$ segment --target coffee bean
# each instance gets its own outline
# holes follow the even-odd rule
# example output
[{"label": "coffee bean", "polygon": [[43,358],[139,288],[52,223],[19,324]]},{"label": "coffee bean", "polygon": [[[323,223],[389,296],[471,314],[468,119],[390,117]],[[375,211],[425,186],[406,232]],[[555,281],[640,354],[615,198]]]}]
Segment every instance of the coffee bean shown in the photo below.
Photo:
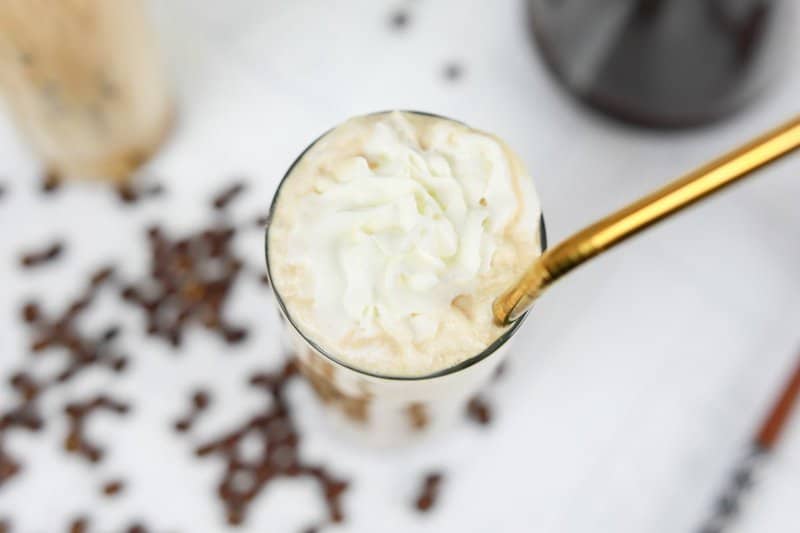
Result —
[{"label": "coffee bean", "polygon": [[178,419],[173,425],[174,429],[178,432],[183,433],[189,431],[192,427],[198,416],[209,407],[211,401],[211,397],[209,392],[203,389],[199,389],[194,392],[191,398],[191,404],[190,409],[187,414]]},{"label": "coffee bean", "polygon": [[492,414],[490,405],[480,396],[474,396],[469,402],[467,406],[467,413],[470,419],[482,425],[486,425],[491,424]]},{"label": "coffee bean", "polygon": [[71,522],[68,529],[69,533],[87,533],[89,530],[89,519],[84,516],[80,516]]},{"label": "coffee bean", "polygon": [[55,171],[51,171],[46,173],[43,177],[41,184],[41,191],[45,194],[52,194],[58,191],[61,187],[61,179]]},{"label": "coffee bean", "polygon": [[23,253],[20,257],[20,265],[24,268],[33,268],[56,260],[61,256],[65,246],[63,242],[59,241],[56,241],[41,250]]},{"label": "coffee bean", "polygon": [[212,202],[214,209],[221,210],[225,209],[232,201],[244,191],[246,186],[244,182],[236,182],[226,188],[216,196],[214,198]]},{"label": "coffee bean", "polygon": [[28,302],[23,306],[22,311],[22,316],[24,321],[28,323],[33,323],[39,320],[40,316],[40,309],[38,305],[34,302]]},{"label": "coffee bean", "polygon": [[395,30],[398,31],[406,29],[409,25],[410,21],[410,16],[408,12],[404,10],[397,10],[391,14],[389,21],[390,21],[390,27]]},{"label": "coffee bean", "polygon": [[415,501],[415,506],[418,511],[424,513],[430,511],[437,501],[441,484],[443,479],[443,473],[435,471],[425,475],[420,489],[420,492]]},{"label": "coffee bean", "polygon": [[446,80],[452,82],[458,81],[463,77],[464,71],[463,67],[457,63],[452,62],[447,64],[446,64],[443,70],[443,74]]},{"label": "coffee bean", "polygon": [[258,229],[264,229],[264,227],[268,224],[269,220],[269,214],[264,214],[256,217],[254,219],[253,225]]},{"label": "coffee bean", "polygon": [[153,184],[149,186],[142,187],[133,183],[127,183],[116,186],[116,192],[117,196],[120,201],[125,204],[136,204],[145,198],[151,198],[163,195],[164,190],[163,186],[159,184]]},{"label": "coffee bean", "polygon": [[102,487],[102,493],[108,497],[112,497],[117,495],[124,490],[125,486],[124,481],[117,479],[106,482]]}]

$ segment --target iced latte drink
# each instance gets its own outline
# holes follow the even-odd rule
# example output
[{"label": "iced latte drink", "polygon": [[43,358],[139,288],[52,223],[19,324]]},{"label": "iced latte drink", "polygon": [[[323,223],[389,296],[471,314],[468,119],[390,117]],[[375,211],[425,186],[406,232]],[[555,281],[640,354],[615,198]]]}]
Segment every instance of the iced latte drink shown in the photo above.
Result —
[{"label": "iced latte drink", "polygon": [[153,153],[167,133],[173,114],[155,41],[140,0],[3,0],[0,4],[0,92],[20,128],[54,176],[70,178],[95,178],[125,181],[133,170]]},{"label": "iced latte drink", "polygon": [[500,139],[448,119],[419,113],[388,112],[354,118],[328,132],[305,151],[285,176],[273,202],[267,234],[267,262],[272,284],[303,371],[333,415],[349,429],[380,443],[397,443],[445,426],[461,413],[470,397],[487,381],[503,358],[517,324],[504,328],[493,323],[492,300],[513,284],[543,249],[540,205],[531,180],[517,156]]}]

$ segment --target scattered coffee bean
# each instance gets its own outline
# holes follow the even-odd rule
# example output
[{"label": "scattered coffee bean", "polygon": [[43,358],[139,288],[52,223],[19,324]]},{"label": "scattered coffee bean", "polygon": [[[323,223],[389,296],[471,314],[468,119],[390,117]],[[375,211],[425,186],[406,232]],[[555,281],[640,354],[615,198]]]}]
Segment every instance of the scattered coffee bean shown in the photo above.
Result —
[{"label": "scattered coffee bean", "polygon": [[130,204],[134,203],[138,201],[139,197],[138,193],[129,185],[121,185],[116,188],[116,192],[119,199],[124,203]]},{"label": "scattered coffee bean", "polygon": [[88,533],[89,529],[89,519],[85,516],[80,516],[71,522],[68,529],[69,533]]},{"label": "scattered coffee bean", "polygon": [[0,440],[0,488],[7,481],[19,473],[22,466],[6,453],[2,446],[2,442]]},{"label": "scattered coffee bean", "polygon": [[40,310],[37,304],[32,302],[28,302],[23,306],[22,310],[22,314],[23,320],[27,323],[33,323],[39,320],[40,314]]},{"label": "scattered coffee bean", "polygon": [[0,518],[0,533],[11,533],[12,529],[11,527],[11,523],[10,519],[2,518]]},{"label": "scattered coffee bean", "polygon": [[236,182],[226,188],[216,196],[214,198],[212,202],[214,209],[219,210],[223,210],[245,190],[246,186],[244,182]]},{"label": "scattered coffee bean", "polygon": [[41,191],[45,194],[52,194],[58,191],[61,187],[62,181],[58,174],[53,171],[48,171],[43,177],[41,184]]},{"label": "scattered coffee bean", "polygon": [[474,397],[468,402],[467,409],[467,413],[470,419],[482,425],[486,425],[490,424],[492,417],[491,406],[479,395]]},{"label": "scattered coffee bean", "polygon": [[389,21],[390,23],[390,27],[397,31],[405,30],[409,25],[410,21],[410,16],[408,12],[404,10],[397,10],[391,14]]},{"label": "scattered coffee bean", "polygon": [[430,424],[430,419],[428,409],[424,403],[414,402],[407,406],[406,411],[409,421],[409,426],[416,431],[420,431],[426,428]]},{"label": "scattered coffee bean", "polygon": [[190,430],[199,415],[208,408],[211,401],[211,397],[209,392],[199,388],[192,396],[192,404],[188,413],[177,420],[174,424],[175,430],[179,432],[186,432]]},{"label": "scattered coffee bean", "polygon": [[65,246],[63,242],[57,241],[40,250],[29,252],[22,254],[20,258],[20,265],[24,268],[32,268],[54,261],[60,257],[63,252]]},{"label": "scattered coffee bean", "polygon": [[447,81],[454,82],[459,80],[463,77],[464,71],[463,67],[457,63],[452,62],[445,65],[443,72],[444,76]]},{"label": "scattered coffee bean", "polygon": [[109,497],[113,497],[118,495],[124,490],[125,486],[124,482],[118,479],[114,479],[107,482],[102,486],[102,492],[105,496]]},{"label": "scattered coffee bean", "polygon": [[129,204],[135,204],[146,198],[151,198],[161,196],[164,192],[164,187],[160,184],[155,184],[143,187],[128,183],[129,184],[121,184],[116,187],[116,193],[118,198],[122,203]]},{"label": "scattered coffee bean", "polygon": [[434,471],[426,474],[423,480],[419,494],[415,501],[415,506],[418,511],[422,513],[428,512],[436,503],[439,493],[441,483],[443,479],[443,473]]},{"label": "scattered coffee bean", "polygon": [[496,368],[494,373],[492,377],[492,381],[498,381],[502,379],[505,375],[507,371],[507,365],[508,367],[507,361],[502,361]]},{"label": "scattered coffee bean", "polygon": [[85,434],[85,426],[88,418],[94,411],[105,410],[120,415],[127,414],[130,408],[128,404],[114,400],[105,395],[99,395],[94,398],[85,402],[78,402],[67,404],[64,409],[67,416],[69,429],[64,442],[64,449],[69,453],[75,453],[83,457],[92,463],[96,463],[102,460],[104,452],[102,448],[88,441]]},{"label": "scattered coffee bean", "polygon": [[269,214],[263,214],[265,215],[260,215],[254,218],[253,225],[258,229],[264,229],[268,223],[269,221]]}]

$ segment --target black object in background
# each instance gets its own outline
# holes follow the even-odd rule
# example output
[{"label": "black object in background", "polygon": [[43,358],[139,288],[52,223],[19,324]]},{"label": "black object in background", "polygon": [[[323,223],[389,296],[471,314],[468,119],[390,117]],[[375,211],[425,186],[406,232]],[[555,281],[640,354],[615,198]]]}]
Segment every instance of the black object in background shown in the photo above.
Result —
[{"label": "black object in background", "polygon": [[648,126],[675,127],[698,125],[724,116],[740,108],[765,85],[780,66],[790,41],[794,0],[526,0],[531,28],[543,58],[559,80],[571,93],[589,104],[621,119]]}]

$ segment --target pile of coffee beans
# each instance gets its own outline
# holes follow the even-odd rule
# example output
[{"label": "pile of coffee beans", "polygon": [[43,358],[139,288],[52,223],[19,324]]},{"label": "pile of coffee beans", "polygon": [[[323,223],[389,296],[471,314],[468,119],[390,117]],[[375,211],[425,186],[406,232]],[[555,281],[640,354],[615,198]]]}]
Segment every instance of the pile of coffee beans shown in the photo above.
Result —
[{"label": "pile of coffee beans", "polygon": [[[234,526],[244,522],[249,506],[256,496],[271,484],[285,478],[309,477],[317,481],[328,510],[327,517],[310,527],[314,530],[328,523],[337,523],[344,520],[341,497],[348,487],[348,482],[332,474],[324,466],[305,462],[299,454],[300,435],[297,430],[290,406],[285,397],[285,390],[289,382],[298,376],[296,363],[290,360],[277,372],[252,374],[248,384],[262,391],[267,396],[266,407],[237,428],[196,448],[195,452],[198,457],[218,456],[224,460],[226,468],[216,490],[226,506],[227,521]],[[259,451],[256,458],[242,459],[241,446],[246,439],[257,439]]]},{"label": "pile of coffee beans", "polygon": [[238,282],[244,263],[234,254],[231,244],[237,229],[225,223],[215,224],[183,238],[171,239],[160,225],[149,227],[148,236],[151,261],[149,276],[139,283],[126,285],[121,293],[124,300],[138,307],[145,313],[147,324],[147,334],[161,338],[176,348],[180,347],[186,330],[190,325],[200,325],[217,334],[230,345],[244,341],[248,333],[246,328],[231,324],[224,315],[232,287]]},{"label": "pile of coffee beans", "polygon": [[[0,407],[0,486],[24,471],[24,458],[14,457],[4,446],[7,436],[15,431],[40,432],[49,421],[40,411],[41,397],[94,367],[119,377],[129,368],[129,358],[119,346],[124,341],[120,315],[104,315],[104,327],[90,332],[80,320],[95,305],[101,293],[119,298],[119,310],[134,308],[144,315],[145,333],[181,351],[189,327],[204,327],[233,348],[247,341],[248,329],[229,320],[230,295],[248,272],[254,273],[235,252],[233,243],[241,231],[263,229],[269,218],[264,214],[250,218],[244,225],[231,222],[230,206],[246,189],[246,183],[236,180],[211,198],[209,223],[187,235],[175,236],[160,223],[148,226],[143,243],[150,257],[146,276],[132,281],[112,266],[104,265],[87,274],[83,289],[61,306],[30,299],[21,306],[19,315],[28,332],[30,357],[39,358],[65,353],[64,364],[50,376],[37,377],[24,366],[6,379],[15,399],[9,406]],[[246,386],[260,391],[264,397],[263,407],[243,423],[215,436],[200,436],[194,427],[199,417],[212,408],[213,396],[208,386],[189,391],[187,410],[172,423],[172,430],[192,441],[197,459],[222,461],[223,467],[215,489],[228,523],[233,526],[244,524],[255,498],[283,480],[306,478],[314,480],[327,509],[324,516],[311,519],[304,532],[312,533],[345,520],[344,498],[352,482],[326,465],[304,459],[300,452],[302,438],[285,390],[299,376],[296,363],[291,356],[276,371],[251,373]],[[51,416],[65,416],[67,429],[62,444],[64,451],[92,465],[101,463],[113,441],[100,444],[87,438],[87,425],[96,413],[107,412],[123,418],[136,406],[107,392],[69,400]],[[434,471],[425,473],[413,509],[426,514],[436,505],[444,474]],[[62,255],[66,245],[60,240],[42,249],[22,255],[20,265],[27,268],[53,261]],[[153,186],[145,189],[119,188],[116,193],[125,204],[161,194],[164,188]],[[122,498],[129,490],[123,477],[110,478],[98,486],[104,498]],[[481,397],[474,398],[467,411],[468,418],[484,425],[491,420],[491,409]],[[66,526],[65,531],[92,533],[89,513],[74,516]],[[41,190],[52,194],[62,186],[57,175],[46,175]],[[145,533],[150,531],[137,521],[119,530],[128,533]],[[0,516],[0,533],[12,532],[12,519]],[[265,286],[270,282],[260,270],[256,276]],[[252,451],[254,441],[257,454],[245,456],[244,447]]]},{"label": "pile of coffee beans", "polygon": [[85,427],[89,417],[92,413],[103,410],[121,415],[127,414],[131,407],[126,403],[114,400],[105,395],[99,395],[87,401],[70,403],[65,406],[64,411],[68,418],[68,433],[64,440],[64,449],[69,453],[77,454],[92,463],[96,463],[102,461],[104,450],[100,446],[90,442],[85,435]]},{"label": "pile of coffee beans", "polygon": [[[112,344],[120,329],[110,325],[99,337],[82,332],[77,325],[77,320],[90,306],[103,286],[109,283],[112,278],[113,270],[109,267],[103,267],[90,275],[86,288],[77,298],[68,303],[58,316],[51,318],[43,311],[40,303],[32,300],[22,306],[20,316],[31,332],[30,352],[33,357],[41,357],[50,352],[66,354],[67,364],[51,378],[37,381],[33,376],[22,370],[13,373],[7,382],[17,395],[17,403],[9,407],[0,409],[0,486],[22,471],[22,464],[11,456],[4,448],[5,437],[13,431],[39,432],[46,423],[39,413],[38,405],[40,397],[48,390],[61,386],[89,367],[102,366],[109,368],[114,373],[121,373],[127,367],[127,358],[114,350]],[[66,439],[77,446],[73,450],[95,457],[99,450],[80,445],[86,444],[78,433],[78,439]],[[66,406],[65,411],[68,416],[75,411],[75,406]]]}]

